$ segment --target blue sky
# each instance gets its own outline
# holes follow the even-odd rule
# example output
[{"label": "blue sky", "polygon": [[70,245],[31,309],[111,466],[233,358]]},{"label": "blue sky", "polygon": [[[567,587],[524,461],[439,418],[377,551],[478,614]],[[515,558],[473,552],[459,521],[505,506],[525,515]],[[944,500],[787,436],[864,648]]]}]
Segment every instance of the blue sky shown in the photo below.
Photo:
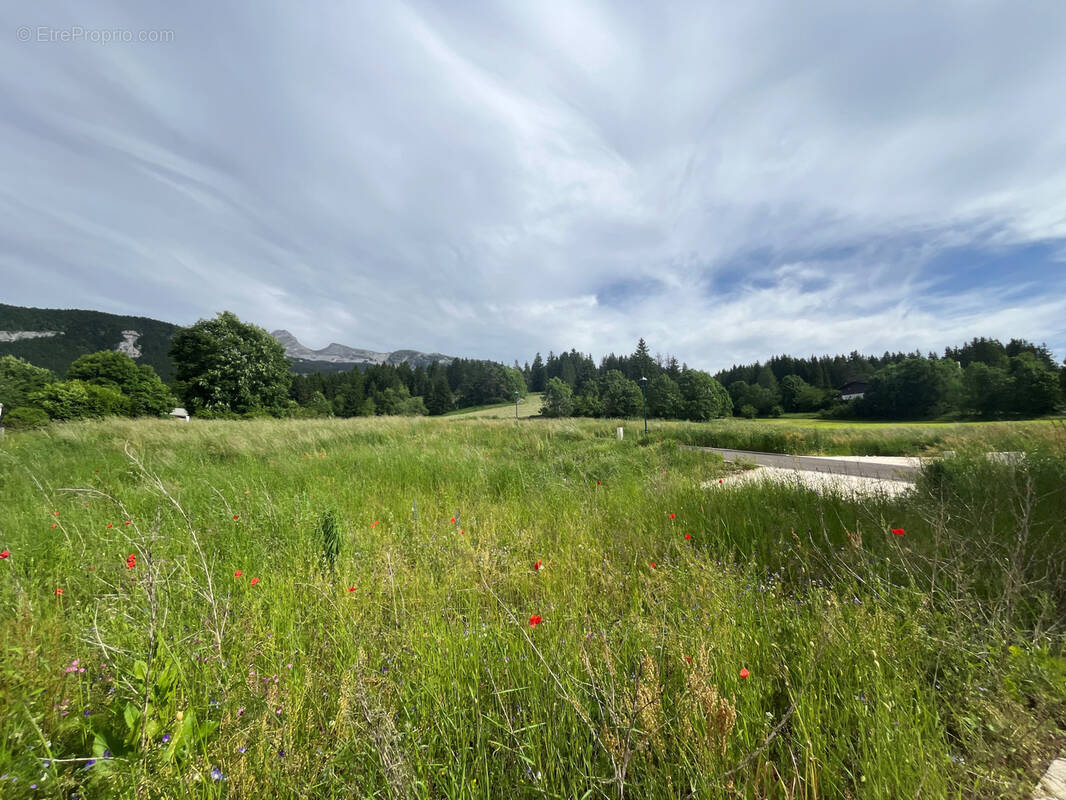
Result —
[{"label": "blue sky", "polygon": [[0,18],[0,300],[25,305],[92,308],[189,323],[225,308],[269,329],[287,328],[312,348],[335,341],[376,350],[411,348],[510,361],[531,359],[535,351],[629,352],[642,335],[656,351],[708,370],[785,353],[939,349],[979,335],[1032,338],[1066,357],[1066,71],[1066,4],[1054,2],[838,2],[647,3],[108,3],[5,4]]}]

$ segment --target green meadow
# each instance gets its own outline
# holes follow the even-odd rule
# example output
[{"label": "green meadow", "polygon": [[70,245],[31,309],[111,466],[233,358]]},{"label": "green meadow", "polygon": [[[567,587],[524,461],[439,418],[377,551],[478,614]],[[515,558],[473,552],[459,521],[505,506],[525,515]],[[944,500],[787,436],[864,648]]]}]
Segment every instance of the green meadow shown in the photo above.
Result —
[{"label": "green meadow", "polygon": [[[0,675],[0,798],[352,798],[1023,798],[1066,741],[1066,575],[1066,433],[1053,423],[988,426],[829,426],[725,420],[705,425],[654,423],[647,439],[634,421],[357,418],[348,420],[130,421],[61,424],[0,439]],[[797,452],[956,455],[926,466],[912,495],[858,499],[785,486],[731,485],[722,459],[679,443]],[[1024,451],[1025,457],[990,461],[988,450]]]}]

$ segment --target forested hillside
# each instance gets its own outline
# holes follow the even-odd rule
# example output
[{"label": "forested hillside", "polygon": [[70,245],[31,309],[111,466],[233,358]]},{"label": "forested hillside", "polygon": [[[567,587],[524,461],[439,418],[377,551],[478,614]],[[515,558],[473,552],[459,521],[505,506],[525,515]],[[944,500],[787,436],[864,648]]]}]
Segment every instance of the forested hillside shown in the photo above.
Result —
[{"label": "forested hillside", "polygon": [[[165,382],[174,376],[174,367],[168,355],[171,339],[180,326],[144,317],[118,315],[89,310],[29,308],[0,304],[0,332],[59,332],[53,336],[20,339],[15,341],[0,341],[0,355],[14,355],[62,376],[79,356],[104,350],[115,350],[122,341],[132,339],[132,345],[140,354],[134,358],[139,364],[151,366]],[[123,331],[137,331],[137,337],[124,336]]]}]

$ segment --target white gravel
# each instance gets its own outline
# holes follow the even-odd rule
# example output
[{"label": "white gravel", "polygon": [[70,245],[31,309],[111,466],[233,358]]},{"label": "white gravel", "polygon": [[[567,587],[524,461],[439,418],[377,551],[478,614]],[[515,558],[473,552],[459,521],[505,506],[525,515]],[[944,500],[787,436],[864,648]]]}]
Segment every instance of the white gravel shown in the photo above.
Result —
[{"label": "white gravel", "polygon": [[[893,480],[758,466],[747,471],[733,473],[718,480],[702,483],[703,488],[719,488],[754,483],[767,483],[788,484],[821,492],[831,492],[854,497],[886,496],[893,497],[904,495],[914,490],[914,484],[906,481]],[[906,459],[897,459],[881,463],[899,463]],[[891,457],[866,457],[866,460]],[[850,460],[864,460],[849,457]]]}]

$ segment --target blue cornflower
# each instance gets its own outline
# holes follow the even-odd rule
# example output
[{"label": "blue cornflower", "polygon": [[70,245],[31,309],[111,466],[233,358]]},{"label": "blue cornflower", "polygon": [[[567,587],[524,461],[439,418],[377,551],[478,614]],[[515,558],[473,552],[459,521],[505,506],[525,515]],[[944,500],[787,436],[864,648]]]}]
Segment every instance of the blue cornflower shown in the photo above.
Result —
[{"label": "blue cornflower", "polygon": [[214,781],[218,781],[225,780],[222,771],[216,767],[211,770],[211,776]]}]

